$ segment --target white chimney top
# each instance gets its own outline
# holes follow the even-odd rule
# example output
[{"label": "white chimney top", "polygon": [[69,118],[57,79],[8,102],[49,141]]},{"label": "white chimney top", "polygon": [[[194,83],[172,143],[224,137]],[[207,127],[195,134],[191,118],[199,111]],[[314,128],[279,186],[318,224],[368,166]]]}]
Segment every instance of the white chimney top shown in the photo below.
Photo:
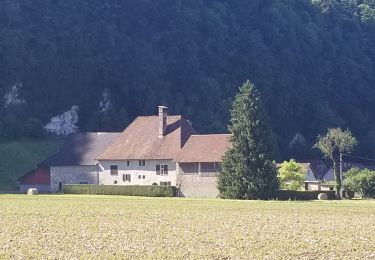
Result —
[{"label": "white chimney top", "polygon": [[159,127],[158,136],[159,138],[163,138],[164,137],[166,133],[167,123],[167,111],[168,107],[164,106],[158,106],[159,118]]}]

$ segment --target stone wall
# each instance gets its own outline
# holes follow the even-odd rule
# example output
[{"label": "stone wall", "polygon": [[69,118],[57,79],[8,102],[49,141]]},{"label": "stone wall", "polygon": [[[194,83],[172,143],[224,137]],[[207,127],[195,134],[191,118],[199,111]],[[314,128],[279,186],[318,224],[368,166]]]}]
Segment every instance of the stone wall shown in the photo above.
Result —
[{"label": "stone wall", "polygon": [[188,175],[180,174],[178,177],[179,196],[184,197],[208,198],[218,198],[219,192],[217,186],[217,177],[215,176],[205,177],[207,176],[192,175]]},{"label": "stone wall", "polygon": [[89,184],[98,184],[99,167],[95,165],[89,166],[73,166],[55,167],[51,167],[51,192],[55,192],[59,191],[59,182],[61,182],[62,186],[65,184],[78,184],[82,183]]}]

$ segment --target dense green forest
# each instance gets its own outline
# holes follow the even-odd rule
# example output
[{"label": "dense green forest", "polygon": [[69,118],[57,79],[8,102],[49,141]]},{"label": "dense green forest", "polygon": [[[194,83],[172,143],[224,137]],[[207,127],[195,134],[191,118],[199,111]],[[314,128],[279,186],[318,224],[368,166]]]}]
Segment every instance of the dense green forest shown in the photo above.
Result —
[{"label": "dense green forest", "polygon": [[[41,135],[40,126],[48,122],[51,117],[65,111],[73,105],[79,105],[79,128],[84,131],[105,131],[122,129],[137,115],[155,113],[157,104],[168,105],[172,114],[183,114],[193,122],[195,128],[203,133],[226,132],[229,119],[229,108],[238,88],[246,79],[250,79],[260,90],[279,151],[279,157],[307,158],[314,156],[311,147],[319,133],[323,133],[329,127],[349,128],[360,142],[358,153],[375,157],[375,0],[218,0],[214,1],[198,0],[191,1],[175,0],[110,0],[2,0],[0,6],[0,134],[6,139]],[[9,105],[1,99],[15,84],[19,90],[19,102]],[[104,113],[99,105],[104,91],[108,91],[112,103]]]}]

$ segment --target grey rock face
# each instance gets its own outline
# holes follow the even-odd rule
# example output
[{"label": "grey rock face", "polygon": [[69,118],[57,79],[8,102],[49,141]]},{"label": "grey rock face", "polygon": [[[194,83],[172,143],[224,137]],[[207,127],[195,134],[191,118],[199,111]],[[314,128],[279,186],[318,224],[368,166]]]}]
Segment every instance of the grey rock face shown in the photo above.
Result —
[{"label": "grey rock face", "polygon": [[11,86],[11,87],[7,93],[5,93],[4,98],[5,101],[4,106],[5,108],[10,106],[11,105],[16,105],[25,103],[25,100],[20,97],[19,94],[19,93],[23,86],[23,83],[21,82],[16,82],[15,84]]},{"label": "grey rock face", "polygon": [[62,136],[66,136],[79,130],[77,125],[79,117],[78,116],[78,106],[71,106],[73,107],[69,110],[58,116],[52,118],[50,122],[45,126],[45,129],[49,132]]}]

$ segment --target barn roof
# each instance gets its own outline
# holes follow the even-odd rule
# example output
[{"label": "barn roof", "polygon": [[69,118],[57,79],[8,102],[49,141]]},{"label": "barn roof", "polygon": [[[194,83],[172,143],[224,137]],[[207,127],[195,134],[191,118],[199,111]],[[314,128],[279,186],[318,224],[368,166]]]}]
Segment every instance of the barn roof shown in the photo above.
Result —
[{"label": "barn roof", "polygon": [[54,166],[67,166],[90,165],[96,165],[97,163],[95,158],[119,136],[119,133],[104,133],[83,132],[79,133],[76,133],[69,135],[62,149],[48,158],[39,165],[47,167]]},{"label": "barn roof", "polygon": [[167,124],[165,136],[162,138],[158,138],[159,120],[159,116],[140,116],[135,119],[119,136],[105,151],[96,158],[99,160],[117,160],[140,159],[171,159],[171,160],[175,159],[183,146],[192,134],[197,133],[183,116],[177,115],[179,116],[167,116]]},{"label": "barn roof", "polygon": [[31,185],[37,184],[40,185],[46,185],[50,184],[50,169],[48,168],[43,168],[39,167],[39,168],[31,170],[31,171],[21,177],[17,179],[20,183],[22,185],[28,184]]},{"label": "barn roof", "polygon": [[230,146],[231,146],[230,141],[231,134],[211,134],[209,135],[192,135],[187,142],[179,154],[176,159],[177,162],[185,163],[190,162],[221,162],[223,156]]},{"label": "barn roof", "polygon": [[311,160],[309,163],[309,165],[316,179],[320,179],[318,180],[324,179],[324,177],[328,171],[329,169],[323,160]]}]

